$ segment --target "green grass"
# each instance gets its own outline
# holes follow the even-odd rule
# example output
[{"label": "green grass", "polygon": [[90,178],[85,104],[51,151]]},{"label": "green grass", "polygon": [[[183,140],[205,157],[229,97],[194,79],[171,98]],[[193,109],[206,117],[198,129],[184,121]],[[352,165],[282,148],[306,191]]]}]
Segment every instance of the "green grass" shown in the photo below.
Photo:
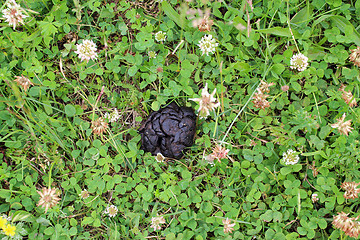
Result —
[{"label": "green grass", "polygon": [[[359,99],[359,67],[349,60],[350,51],[359,47],[360,1],[319,0],[309,1],[253,1],[253,8],[245,1],[162,1],[94,1],[25,0],[17,2],[29,16],[14,29],[5,21],[4,14],[0,13],[0,177],[0,216],[7,217],[7,224],[0,223],[0,239],[10,239],[6,226],[16,226],[14,239],[194,239],[351,239],[351,231],[344,232],[332,224],[335,216],[343,212],[354,218],[359,216],[359,198],[349,199],[341,185],[345,182],[360,182],[359,120],[360,112],[358,106],[349,106],[344,97],[346,90],[348,101]],[[220,105],[206,118],[198,118],[195,143],[180,160],[169,159],[158,163],[155,158],[141,149],[141,137],[137,130],[150,113],[172,102],[198,110],[199,103],[190,99],[199,98],[206,83],[210,94],[216,88],[215,96]],[[82,62],[77,53],[77,45],[88,39],[97,44],[96,59]],[[55,189],[60,201],[46,211],[38,204],[41,199],[40,192],[44,188]],[[119,110],[119,120],[108,123],[108,128],[101,134],[94,134],[94,122],[115,110]],[[201,32],[192,22],[200,16],[197,8],[204,14],[208,8],[213,25],[210,32]],[[218,45],[213,53],[203,55],[198,45],[201,38],[210,33]],[[261,82],[273,83],[265,97],[270,105],[259,108],[255,102]],[[309,64],[304,71],[289,68],[291,59],[297,52],[306,55]],[[217,144],[229,150],[229,158],[217,159],[210,165],[206,159]],[[347,135],[332,126],[344,115],[351,128]],[[283,154],[292,148],[300,159],[295,165],[287,165]],[[14,80],[23,75],[33,83],[27,91]],[[155,231],[152,222],[158,215],[166,221]],[[158,42],[154,35],[160,31],[166,33],[166,41]],[[113,204],[119,211],[111,218],[106,209]],[[229,233],[223,225],[227,218],[235,224]],[[148,58],[149,51],[156,52],[156,58]],[[318,201],[312,202],[312,194],[317,194]],[[85,188],[90,197],[82,198]],[[360,229],[360,224],[355,219],[355,228]],[[8,8],[2,0],[1,10]]]}]

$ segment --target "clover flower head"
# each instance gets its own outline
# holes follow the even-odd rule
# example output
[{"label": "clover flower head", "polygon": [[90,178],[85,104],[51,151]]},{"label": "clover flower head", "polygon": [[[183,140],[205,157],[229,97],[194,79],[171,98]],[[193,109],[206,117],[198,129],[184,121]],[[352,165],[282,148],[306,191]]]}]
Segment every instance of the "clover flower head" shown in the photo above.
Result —
[{"label": "clover flower head", "polygon": [[157,55],[155,51],[149,51],[148,53],[148,57],[151,58],[156,58]]},{"label": "clover flower head", "polygon": [[349,55],[349,60],[354,63],[354,65],[358,66],[359,68],[360,66],[360,48],[359,45],[356,49],[352,49],[351,52],[350,57]]},{"label": "clover flower head", "polygon": [[90,59],[95,60],[97,57],[97,52],[96,54],[97,49],[96,45],[92,40],[88,40],[86,39],[80,44],[78,44],[76,45],[77,49],[75,52],[81,60],[82,61],[86,60],[88,63]]},{"label": "clover flower head", "polygon": [[2,10],[3,16],[4,17],[6,22],[8,22],[10,26],[13,26],[14,31],[16,27],[19,24],[24,24],[24,18],[28,17],[26,14],[24,9],[18,4],[17,4],[15,0],[9,0],[6,5],[7,7]]},{"label": "clover flower head", "polygon": [[106,112],[104,116],[104,118],[108,120],[110,123],[118,121],[118,120],[120,117],[120,115],[117,109],[115,108],[113,112],[111,113]]},{"label": "clover flower head", "polygon": [[156,153],[158,154],[155,156],[156,161],[160,163],[165,161],[166,158],[160,153]]},{"label": "clover flower head", "polygon": [[357,106],[357,103],[355,98],[351,92],[352,91],[345,91],[346,86],[343,83],[339,89],[342,93],[342,99],[351,107]]},{"label": "clover flower head", "polygon": [[289,86],[287,85],[283,85],[281,88],[282,91],[287,92],[289,90]]},{"label": "clover flower head", "polygon": [[216,102],[216,98],[214,96],[216,92],[216,87],[214,90],[210,95],[208,92],[208,86],[206,82],[204,89],[203,87],[201,94],[201,98],[191,98],[190,100],[199,102],[199,106],[200,104],[198,111],[200,118],[205,118],[210,115],[210,111],[212,111],[216,108],[220,106],[220,102]]},{"label": "clover flower head", "polygon": [[82,199],[85,199],[89,197],[90,195],[88,191],[86,190],[88,189],[84,189],[84,191],[83,189],[79,195]]},{"label": "clover flower head", "polygon": [[346,114],[344,113],[341,118],[337,119],[337,122],[331,125],[332,128],[337,128],[340,134],[344,134],[344,135],[348,136],[349,132],[353,132],[350,130],[354,129],[351,127],[351,120],[345,121]]},{"label": "clover flower head", "polygon": [[303,71],[307,68],[308,64],[308,59],[305,55],[301,53],[294,54],[290,61],[290,67],[291,69],[295,69],[299,71],[299,72]]},{"label": "clover flower head", "polygon": [[343,231],[344,231],[344,233],[350,237],[356,238],[359,236],[360,232],[360,223],[356,220],[358,220],[359,216],[355,218],[349,218],[347,213],[342,212],[337,215],[333,217],[333,221],[332,223],[334,227]]},{"label": "clover flower head", "polygon": [[[210,9],[206,9],[205,12],[205,13],[200,9],[189,9],[187,12],[188,17],[189,19],[193,19],[192,22],[192,24],[194,28],[198,28],[201,32],[211,31],[211,27],[213,24],[213,20],[210,19]],[[195,18],[195,14],[199,14],[199,18]]]},{"label": "clover flower head", "polygon": [[12,237],[14,237],[16,232],[16,226],[9,224],[6,225],[6,226],[2,228],[3,231],[5,235]]},{"label": "clover flower head", "polygon": [[199,42],[198,46],[199,46],[202,53],[201,55],[207,54],[205,55],[209,56],[209,53],[213,54],[215,52],[216,48],[219,44],[217,43],[215,39],[212,38],[212,35],[205,35]]},{"label": "clover flower head", "polygon": [[224,225],[224,233],[233,233],[231,232],[235,229],[233,228],[235,225],[235,223],[232,223],[231,225],[231,219],[227,218],[225,219],[223,219],[222,222]]},{"label": "clover flower head", "polygon": [[43,187],[41,191],[37,191],[40,196],[40,199],[37,205],[45,208],[45,213],[47,212],[49,208],[51,208],[60,202],[59,193],[57,193],[57,189],[55,188],[47,188]]},{"label": "clover flower head", "polygon": [[295,153],[297,152],[291,149],[288,149],[287,151],[283,153],[283,156],[282,160],[285,165],[293,165],[298,163],[299,161],[299,156]]},{"label": "clover flower head", "polygon": [[262,92],[264,92],[269,93],[270,91],[269,87],[273,86],[274,85],[276,84],[272,82],[273,83],[268,83],[262,80],[261,79],[260,84],[258,89]]},{"label": "clover flower head", "polygon": [[160,230],[161,230],[161,226],[159,225],[164,224],[166,223],[164,217],[162,216],[158,216],[156,217],[152,217],[151,222],[150,228],[152,228],[155,230],[153,231]]},{"label": "clover flower head", "polygon": [[30,85],[34,85],[30,80],[22,75],[20,76],[16,76],[14,81],[18,83],[24,90],[26,92],[28,89]]},{"label": "clover flower head", "polygon": [[221,159],[224,159],[229,158],[228,154],[230,150],[222,146],[217,144],[213,149],[213,152],[209,155],[205,156],[204,158],[210,165],[214,165],[214,160],[217,159],[219,163],[220,161],[221,163]]},{"label": "clover flower head", "polygon": [[166,39],[166,32],[164,32],[160,31],[156,33],[155,36],[155,40],[159,42],[164,42]]},{"label": "clover flower head", "polygon": [[118,208],[116,206],[112,205],[110,206],[109,206],[106,208],[104,213],[109,215],[109,217],[114,217],[116,216],[118,212]]},{"label": "clover flower head", "polygon": [[259,88],[258,88],[256,93],[254,93],[253,99],[252,101],[254,105],[255,108],[264,109],[270,107],[270,104],[266,98],[270,96],[266,94]]},{"label": "clover flower head", "polygon": [[92,126],[91,127],[94,134],[100,135],[104,133],[108,127],[108,123],[104,120],[105,119],[101,117],[96,120],[92,122]]},{"label": "clover flower head", "polygon": [[345,190],[344,197],[346,199],[353,199],[358,198],[358,194],[360,193],[360,188],[358,188],[356,187],[360,185],[360,183],[352,182],[343,182],[341,186],[341,188]]},{"label": "clover flower head", "polygon": [[312,193],[311,199],[313,203],[317,202],[319,200],[318,195],[319,194],[314,193],[313,195]]}]

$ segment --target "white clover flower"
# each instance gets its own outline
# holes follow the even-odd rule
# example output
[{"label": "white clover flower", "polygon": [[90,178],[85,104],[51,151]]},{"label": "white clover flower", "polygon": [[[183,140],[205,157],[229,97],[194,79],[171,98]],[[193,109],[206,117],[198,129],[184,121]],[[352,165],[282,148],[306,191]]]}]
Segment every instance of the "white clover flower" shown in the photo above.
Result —
[{"label": "white clover flower", "polygon": [[84,189],[84,191],[83,189],[79,195],[82,199],[85,199],[89,197],[90,195],[88,191],[86,190],[88,189]]},{"label": "white clover flower", "polygon": [[4,17],[6,22],[8,22],[10,26],[13,26],[14,31],[16,27],[19,23],[24,24],[24,18],[28,17],[26,14],[24,9],[18,4],[17,4],[15,0],[9,0],[6,5],[7,7],[2,10],[3,16]]},{"label": "white clover flower", "polygon": [[110,206],[108,206],[105,211],[104,213],[109,215],[109,217],[114,217],[116,216],[118,212],[118,208],[116,206],[112,205]]},{"label": "white clover flower", "polygon": [[97,52],[96,44],[91,40],[82,40],[84,41],[80,44],[77,44],[76,47],[77,47],[77,51],[75,51],[76,55],[77,53],[82,62],[83,61],[86,60],[87,62],[91,59],[94,60],[98,57],[97,56],[96,50]]},{"label": "white clover flower", "polygon": [[159,42],[164,42],[166,39],[166,33],[161,31],[160,31],[156,33],[155,36],[155,40]]},{"label": "white clover flower", "polygon": [[300,53],[293,55],[293,56],[290,61],[290,67],[291,69],[295,69],[299,71],[299,72],[303,71],[307,68],[308,64],[308,57],[307,57],[301,53]]},{"label": "white clover flower", "polygon": [[293,165],[297,163],[298,163],[299,159],[299,157],[294,150],[290,149],[288,149],[287,152],[285,152],[284,151],[283,156],[282,160],[285,165]]},{"label": "white clover flower", "polygon": [[152,217],[151,222],[150,228],[154,228],[154,231],[159,230],[161,230],[161,228],[160,224],[164,224],[165,222],[165,220],[163,216],[159,216],[155,217]]},{"label": "white clover flower", "polygon": [[218,43],[216,43],[216,40],[212,38],[212,35],[205,35],[199,42],[198,47],[199,45],[201,52],[202,50],[202,55],[205,54],[208,56],[209,56],[209,53],[214,53],[215,51],[215,49],[218,45]]},{"label": "white clover flower", "polygon": [[157,153],[156,157],[155,158],[157,162],[161,163],[165,161],[166,159],[161,153]]},{"label": "white clover flower", "polygon": [[149,51],[148,53],[148,57],[151,58],[156,58],[157,55],[155,51]]},{"label": "white clover flower", "polygon": [[205,118],[210,115],[210,109],[211,111],[220,106],[220,102],[216,102],[216,98],[214,96],[216,92],[216,87],[214,90],[210,95],[208,92],[208,87],[207,83],[206,83],[204,88],[202,89],[201,98],[192,98],[188,100],[190,100],[199,102],[199,106],[200,104],[198,111],[200,118]]},{"label": "white clover flower", "polygon": [[104,118],[108,120],[111,124],[111,122],[115,122],[118,121],[119,117],[120,119],[120,115],[117,109],[115,108],[113,112],[111,113],[106,112],[104,116]]},{"label": "white clover flower", "polygon": [[319,200],[318,195],[319,194],[314,193],[313,195],[312,193],[311,199],[313,203],[317,202]]}]

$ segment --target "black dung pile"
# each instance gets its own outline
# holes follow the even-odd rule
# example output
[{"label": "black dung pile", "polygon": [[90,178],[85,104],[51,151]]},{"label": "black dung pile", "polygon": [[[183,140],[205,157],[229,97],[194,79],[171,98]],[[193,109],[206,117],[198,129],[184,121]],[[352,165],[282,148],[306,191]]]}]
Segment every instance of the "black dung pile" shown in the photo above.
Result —
[{"label": "black dung pile", "polygon": [[166,157],[180,159],[183,155],[183,150],[187,147],[192,146],[194,138],[196,126],[196,116],[193,110],[188,107],[180,107],[173,103],[172,103],[167,106],[157,111],[151,113],[146,121],[142,125],[139,130],[142,137],[142,147],[144,151],[150,152],[154,155],[160,153]]}]

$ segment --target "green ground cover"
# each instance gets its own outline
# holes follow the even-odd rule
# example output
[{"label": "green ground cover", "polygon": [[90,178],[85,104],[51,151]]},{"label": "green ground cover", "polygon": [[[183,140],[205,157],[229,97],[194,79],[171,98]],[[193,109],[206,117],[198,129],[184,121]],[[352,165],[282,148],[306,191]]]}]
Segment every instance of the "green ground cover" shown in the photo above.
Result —
[{"label": "green ground cover", "polygon": [[[320,0],[307,1],[243,0],[196,1],[114,0],[104,1],[8,0],[0,4],[0,239],[246,239],[356,239],[360,233],[359,212],[360,155],[359,140],[360,112],[356,102],[359,97],[360,35],[360,1]],[[140,125],[152,111],[156,111],[172,102],[192,108],[198,113],[195,141],[181,159],[155,157],[141,149]]]}]

